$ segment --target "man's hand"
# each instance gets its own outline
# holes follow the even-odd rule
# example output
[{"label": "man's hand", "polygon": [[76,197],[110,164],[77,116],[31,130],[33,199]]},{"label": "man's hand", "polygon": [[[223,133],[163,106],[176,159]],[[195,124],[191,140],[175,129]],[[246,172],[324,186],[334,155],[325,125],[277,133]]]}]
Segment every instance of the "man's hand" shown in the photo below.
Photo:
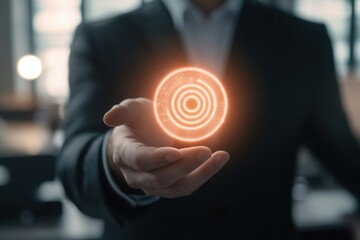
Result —
[{"label": "man's hand", "polygon": [[112,173],[118,179],[120,184],[126,184],[131,188],[140,189],[145,193],[149,195],[169,198],[173,198],[187,196],[191,194],[200,187],[222,168],[226,164],[229,159],[229,154],[223,151],[219,151],[212,153],[210,149],[203,146],[199,146],[179,149],[173,148],[173,141],[169,136],[165,134],[156,121],[153,111],[153,104],[150,100],[143,98],[138,98],[134,99],[127,99],[116,105],[104,115],[104,123],[114,128],[108,142],[107,151],[108,162]]}]

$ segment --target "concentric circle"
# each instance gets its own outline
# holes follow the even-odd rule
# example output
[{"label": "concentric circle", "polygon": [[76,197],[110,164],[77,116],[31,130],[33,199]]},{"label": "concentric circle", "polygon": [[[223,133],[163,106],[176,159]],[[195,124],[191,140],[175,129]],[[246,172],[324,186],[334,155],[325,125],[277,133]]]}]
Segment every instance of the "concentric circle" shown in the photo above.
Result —
[{"label": "concentric circle", "polygon": [[224,88],[219,80],[212,74],[202,69],[196,68],[181,68],[170,73],[163,79],[156,90],[154,100],[154,110],[155,116],[161,128],[169,135],[174,138],[182,141],[191,142],[199,141],[208,138],[218,130],[225,120],[228,108],[228,99]]}]

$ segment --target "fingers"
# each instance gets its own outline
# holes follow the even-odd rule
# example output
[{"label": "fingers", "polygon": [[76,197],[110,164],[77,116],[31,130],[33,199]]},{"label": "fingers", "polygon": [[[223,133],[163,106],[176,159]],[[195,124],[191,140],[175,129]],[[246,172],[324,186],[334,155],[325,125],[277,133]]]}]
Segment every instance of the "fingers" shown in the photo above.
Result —
[{"label": "fingers", "polygon": [[114,167],[120,172],[123,178],[130,187],[142,189],[146,194],[171,198],[176,197],[187,196],[200,187],[219,171],[226,163],[229,159],[229,154],[223,151],[219,151],[213,154],[209,148],[201,146],[180,149],[169,147],[154,147],[157,146],[170,146],[167,136],[158,135],[159,133],[156,127],[156,123],[153,112],[153,105],[150,100],[144,98],[126,99],[108,111],[103,117],[104,123],[111,127],[115,127],[111,135],[112,142],[113,146],[108,158],[115,163]]},{"label": "fingers", "polygon": [[134,98],[132,99],[127,99],[123,101],[119,104],[118,105],[114,105],[109,111],[104,114],[103,119],[104,123],[110,127],[114,127],[122,125],[126,123],[131,124],[129,123],[136,122],[141,115],[144,111],[149,111],[149,109],[152,109],[152,104],[151,100],[144,98]]},{"label": "fingers", "polygon": [[142,172],[137,173],[133,171],[131,179],[133,185],[152,188],[165,188],[177,182],[186,176],[193,171],[210,158],[211,154],[211,150],[206,147],[198,146],[200,147],[194,147],[182,149],[180,151],[182,156],[179,160],[174,163],[161,168],[156,169],[153,171],[144,173]]},{"label": "fingers", "polygon": [[174,187],[186,192],[192,192],[197,189],[199,188],[218,172],[225,166],[228,161],[229,161],[230,157],[228,153],[224,151],[219,151],[212,154],[211,158],[198,168],[192,172],[185,178],[181,181],[176,184],[178,185]]},{"label": "fingers", "polygon": [[128,167],[137,171],[146,172],[163,167],[172,163],[176,161],[182,157],[182,153],[178,149],[170,147],[162,147],[158,148],[152,147],[147,146],[142,143],[137,141],[133,138],[129,138],[124,140],[121,147],[118,149],[119,153],[117,154],[119,158],[117,162],[115,158],[115,163],[119,165],[124,165]]},{"label": "fingers", "polygon": [[228,153],[223,151],[218,151],[213,154],[207,161],[188,175],[179,181],[174,184],[169,186],[166,188],[147,188],[142,190],[149,195],[164,197],[169,198],[173,198],[191,195],[194,191],[201,187],[204,184],[212,177],[223,168],[228,161],[230,157]]}]

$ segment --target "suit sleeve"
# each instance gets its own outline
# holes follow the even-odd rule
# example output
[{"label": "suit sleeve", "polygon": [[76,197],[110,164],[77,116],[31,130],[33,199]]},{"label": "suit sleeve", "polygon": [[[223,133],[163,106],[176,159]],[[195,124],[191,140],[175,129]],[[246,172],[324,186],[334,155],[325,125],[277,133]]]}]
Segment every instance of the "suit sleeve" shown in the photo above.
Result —
[{"label": "suit sleeve", "polygon": [[61,151],[57,160],[57,169],[58,175],[64,187],[67,197],[84,213],[91,216],[111,221],[115,219],[121,222],[126,218],[135,215],[140,210],[130,205],[126,199],[121,196],[113,189],[106,176],[102,158],[103,145],[106,134],[109,130],[103,123],[102,118],[104,113],[115,103],[120,100],[111,95],[109,79],[102,65],[103,64],[96,53],[96,44],[93,43],[88,25],[82,24],[77,28],[71,50],[69,61],[69,80],[70,94],[66,110],[66,115],[64,124],[65,136],[65,140]]},{"label": "suit sleeve", "polygon": [[354,136],[350,128],[345,114],[341,102],[338,83],[335,68],[333,52],[330,40],[325,27],[321,26],[320,43],[321,54],[318,60],[319,66],[319,70],[315,85],[315,89],[311,103],[311,109],[308,121],[306,135],[306,143],[310,149],[318,158],[334,175],[336,179],[360,199],[360,146],[358,141]]}]

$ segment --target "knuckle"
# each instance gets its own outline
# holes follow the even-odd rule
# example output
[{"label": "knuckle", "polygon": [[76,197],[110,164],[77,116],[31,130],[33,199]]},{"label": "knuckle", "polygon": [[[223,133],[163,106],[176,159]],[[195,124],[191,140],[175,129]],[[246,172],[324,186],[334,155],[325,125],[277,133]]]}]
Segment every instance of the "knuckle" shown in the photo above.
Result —
[{"label": "knuckle", "polygon": [[145,164],[138,158],[133,158],[132,161],[135,169],[140,171],[142,172],[146,172],[148,170]]},{"label": "knuckle", "polygon": [[169,181],[167,177],[165,176],[159,175],[155,177],[155,183],[157,184],[158,188],[165,188],[169,186]]},{"label": "knuckle", "polygon": [[131,156],[131,160],[133,164],[134,168],[142,172],[146,172],[149,171],[149,166],[148,162],[149,156],[145,151],[143,146],[137,146],[135,150],[138,153],[136,154],[132,154]]},{"label": "knuckle", "polygon": [[112,159],[114,164],[118,166],[122,165],[121,164],[121,158],[117,152],[114,152],[112,155]]},{"label": "knuckle", "polygon": [[159,175],[150,175],[150,177],[148,179],[148,184],[156,188],[164,188],[166,185],[166,179],[163,177]]},{"label": "knuckle", "polygon": [[158,176],[153,176],[151,180],[154,187],[158,188],[162,188],[164,184],[163,185],[163,180]]},{"label": "knuckle", "polygon": [[126,148],[127,140],[125,139],[121,141],[120,141],[117,148],[117,157],[121,162],[122,157],[124,159],[126,159],[127,154],[126,153]]},{"label": "knuckle", "polygon": [[155,187],[154,185],[154,181],[153,183],[152,177],[148,177],[150,176],[143,178],[141,181],[142,185],[147,187],[151,187],[153,188]]},{"label": "knuckle", "polygon": [[126,183],[130,188],[139,188],[140,186],[137,181],[136,181],[134,177],[133,177],[125,171],[122,170],[122,173]]},{"label": "knuckle", "polygon": [[136,183],[137,182],[132,179],[130,178],[127,179],[125,178],[127,183],[130,188],[139,188],[139,185]]}]

